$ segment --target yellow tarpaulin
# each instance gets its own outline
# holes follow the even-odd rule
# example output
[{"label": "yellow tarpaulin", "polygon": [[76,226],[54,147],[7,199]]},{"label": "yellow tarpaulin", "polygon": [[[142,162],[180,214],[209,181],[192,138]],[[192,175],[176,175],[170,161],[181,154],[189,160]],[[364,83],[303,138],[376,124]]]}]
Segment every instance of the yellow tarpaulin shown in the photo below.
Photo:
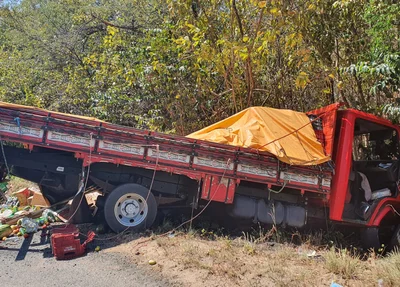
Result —
[{"label": "yellow tarpaulin", "polygon": [[325,155],[321,144],[316,137],[310,121],[305,113],[297,112],[290,110],[284,110],[262,107],[251,107],[240,112],[228,118],[188,135],[187,137],[197,139],[260,150],[269,152],[277,156],[279,160],[294,165],[316,165],[330,160],[330,157]]}]

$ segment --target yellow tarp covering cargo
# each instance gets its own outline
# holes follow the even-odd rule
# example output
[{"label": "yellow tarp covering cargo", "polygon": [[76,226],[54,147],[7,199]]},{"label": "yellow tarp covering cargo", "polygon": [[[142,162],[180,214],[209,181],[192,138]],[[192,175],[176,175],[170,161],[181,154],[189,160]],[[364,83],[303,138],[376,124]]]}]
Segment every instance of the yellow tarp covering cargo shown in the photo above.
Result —
[{"label": "yellow tarp covering cargo", "polygon": [[294,165],[316,165],[330,160],[330,157],[325,155],[322,145],[317,139],[309,119],[306,114],[289,110],[284,110],[262,107],[251,107],[240,112],[232,116],[189,135],[187,137],[196,139],[242,147],[251,148],[272,153],[280,160],[286,163]]}]

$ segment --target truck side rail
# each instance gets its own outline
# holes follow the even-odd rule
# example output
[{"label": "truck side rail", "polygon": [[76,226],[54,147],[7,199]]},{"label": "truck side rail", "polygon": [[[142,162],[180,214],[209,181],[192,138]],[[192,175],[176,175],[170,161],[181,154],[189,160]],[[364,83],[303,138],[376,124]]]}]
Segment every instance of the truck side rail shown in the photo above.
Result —
[{"label": "truck side rail", "polygon": [[120,165],[126,165],[184,175],[201,182],[203,186],[201,198],[228,203],[233,203],[235,188],[241,181],[247,181],[265,184],[269,187],[276,186],[283,186],[300,190],[301,193],[312,192],[329,198],[332,173],[328,165],[309,166],[305,167],[293,166],[282,163],[269,153],[246,148],[232,146],[192,139],[184,137],[153,132],[92,120],[52,112],[22,110],[7,108],[0,108],[0,140],[23,144],[25,148],[33,150],[36,146],[72,152],[79,158],[83,160],[85,166],[99,162],[105,162]]}]

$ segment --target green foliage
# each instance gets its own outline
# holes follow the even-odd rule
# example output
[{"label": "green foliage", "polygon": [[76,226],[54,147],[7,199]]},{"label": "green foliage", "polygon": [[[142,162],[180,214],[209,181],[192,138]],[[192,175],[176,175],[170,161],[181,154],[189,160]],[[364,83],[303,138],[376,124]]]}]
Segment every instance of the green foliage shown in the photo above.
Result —
[{"label": "green foliage", "polygon": [[400,8],[395,1],[383,0],[341,1],[298,0],[294,1],[176,0],[159,1],[147,0],[63,0],[59,1],[39,0],[16,0],[0,7],[0,100],[31,105],[72,113],[90,115],[116,123],[181,134],[186,134],[228,116],[249,106],[262,105],[303,111],[337,101],[343,101],[351,106],[395,118],[400,85],[399,26]]}]

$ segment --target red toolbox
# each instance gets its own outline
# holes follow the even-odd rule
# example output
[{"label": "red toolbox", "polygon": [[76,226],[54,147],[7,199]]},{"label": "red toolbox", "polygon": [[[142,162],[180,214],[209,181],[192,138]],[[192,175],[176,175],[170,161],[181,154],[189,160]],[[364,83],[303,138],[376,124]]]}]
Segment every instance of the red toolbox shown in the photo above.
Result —
[{"label": "red toolbox", "polygon": [[95,235],[94,232],[90,231],[87,236],[87,240],[82,244],[81,244],[79,236],[79,229],[75,225],[71,224],[67,224],[53,229],[52,232],[51,239],[52,251],[57,260],[66,260],[75,258],[80,256],[84,254],[86,249],[86,245],[93,240]]}]

